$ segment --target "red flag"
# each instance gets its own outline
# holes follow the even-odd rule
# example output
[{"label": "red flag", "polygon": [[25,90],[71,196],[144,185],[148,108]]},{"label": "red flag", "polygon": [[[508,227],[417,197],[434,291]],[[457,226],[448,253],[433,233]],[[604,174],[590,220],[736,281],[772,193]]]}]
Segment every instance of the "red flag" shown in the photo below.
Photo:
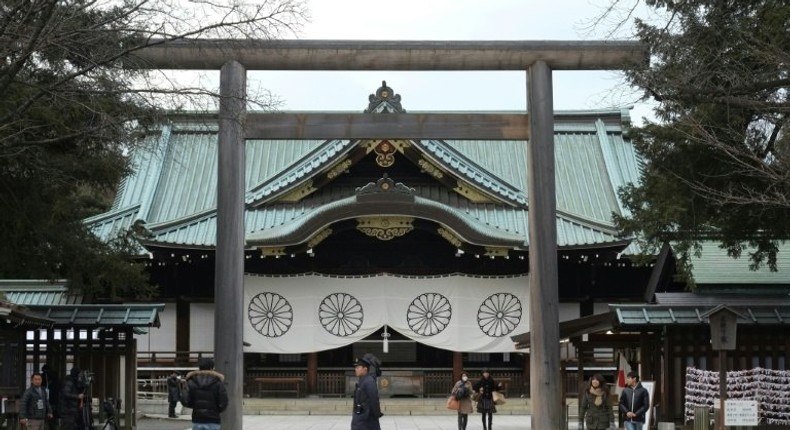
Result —
[{"label": "red flag", "polygon": [[620,394],[626,385],[626,376],[631,370],[630,366],[627,361],[624,354],[620,352],[619,357],[619,363],[617,379],[617,384],[616,393]]}]

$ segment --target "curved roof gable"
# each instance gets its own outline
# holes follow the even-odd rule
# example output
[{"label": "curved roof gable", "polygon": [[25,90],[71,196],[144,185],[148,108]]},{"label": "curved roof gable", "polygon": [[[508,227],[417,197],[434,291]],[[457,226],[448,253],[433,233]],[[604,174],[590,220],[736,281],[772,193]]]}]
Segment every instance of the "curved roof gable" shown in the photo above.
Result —
[{"label": "curved roof gable", "polygon": [[[371,140],[252,140],[246,140],[246,192],[245,230],[249,247],[268,246],[308,240],[328,226],[353,216],[384,214],[383,208],[388,208],[388,215],[409,215],[436,223],[469,243],[524,249],[528,241],[527,145],[526,141],[416,140],[393,141]],[[136,173],[124,181],[112,211],[84,221],[104,240],[138,223],[148,231],[141,243],[148,246],[212,249],[216,241],[216,163],[217,135],[216,118],[204,115],[173,116],[173,123],[149,138],[151,154],[135,154]],[[620,111],[580,111],[555,114],[557,206],[557,235],[559,248],[584,248],[625,244],[611,221],[611,213],[624,212],[615,191],[624,184],[639,181],[639,156],[623,133],[627,115]],[[395,179],[416,190],[412,206],[394,205],[384,200],[375,203],[359,201],[355,190],[370,180],[349,176],[340,181],[333,180],[386,143],[408,163],[418,167],[408,177]],[[389,115],[404,113],[400,98],[385,82],[369,99],[367,113]],[[380,174],[368,169],[364,175]]]},{"label": "curved roof gable", "polygon": [[[253,187],[247,192],[246,203],[253,207],[259,207],[266,203],[280,199],[291,201],[298,200],[317,190],[318,186],[310,182],[318,175],[326,172],[329,180],[339,176],[338,171],[345,170],[358,160],[349,160],[349,153],[362,144],[373,145],[368,141],[359,141],[328,140],[314,150],[305,154],[298,160],[273,177]],[[410,140],[405,145],[416,149],[430,160],[426,162],[439,166],[442,172],[454,177],[465,185],[456,187],[462,196],[481,196],[484,201],[496,201],[513,206],[526,206],[527,198],[525,193],[492,174],[443,140]],[[369,96],[369,105],[364,113],[387,114],[406,113],[400,104],[401,96],[397,94],[383,81],[376,93]],[[413,156],[408,158],[422,158]]]}]

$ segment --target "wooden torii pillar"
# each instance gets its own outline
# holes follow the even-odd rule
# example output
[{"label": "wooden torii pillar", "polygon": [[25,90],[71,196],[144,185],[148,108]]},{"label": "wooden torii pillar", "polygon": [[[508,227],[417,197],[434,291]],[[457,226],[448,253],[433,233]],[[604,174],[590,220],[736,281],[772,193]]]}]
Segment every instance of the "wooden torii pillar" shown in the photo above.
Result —
[{"label": "wooden torii pillar", "polygon": [[[530,392],[533,408],[531,429],[560,429],[562,413],[560,382],[555,180],[554,165],[552,70],[621,69],[631,64],[647,64],[648,52],[644,45],[630,41],[356,41],[309,40],[178,40],[159,44],[137,51],[128,59],[127,66],[144,68],[221,70],[215,303],[224,317],[215,321],[215,354],[218,370],[225,374],[232,403],[223,416],[223,428],[242,429],[243,320],[244,210],[244,139],[446,139],[529,140],[529,177],[530,330],[532,334],[530,357]],[[396,115],[291,113],[283,114],[252,114],[245,111],[245,70],[409,70],[413,71],[518,70],[527,72],[528,115],[485,114],[400,114]]]}]

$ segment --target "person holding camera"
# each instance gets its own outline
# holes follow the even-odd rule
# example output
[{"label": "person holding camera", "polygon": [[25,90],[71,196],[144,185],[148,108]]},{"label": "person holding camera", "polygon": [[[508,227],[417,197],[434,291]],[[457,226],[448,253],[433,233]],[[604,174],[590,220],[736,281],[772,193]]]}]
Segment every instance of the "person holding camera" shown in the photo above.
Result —
[{"label": "person holding camera", "polygon": [[84,427],[82,416],[83,408],[83,403],[85,400],[85,385],[80,379],[80,369],[75,366],[70,371],[69,375],[65,378],[60,395],[60,412],[61,430],[76,430]]},{"label": "person holding camera", "polygon": [[374,356],[367,354],[362,358],[357,358],[354,366],[356,375],[359,379],[356,385],[354,395],[354,407],[351,424],[351,430],[381,430],[379,419],[382,416],[378,391],[375,377],[371,373],[371,367],[374,367],[374,375],[377,360]]}]

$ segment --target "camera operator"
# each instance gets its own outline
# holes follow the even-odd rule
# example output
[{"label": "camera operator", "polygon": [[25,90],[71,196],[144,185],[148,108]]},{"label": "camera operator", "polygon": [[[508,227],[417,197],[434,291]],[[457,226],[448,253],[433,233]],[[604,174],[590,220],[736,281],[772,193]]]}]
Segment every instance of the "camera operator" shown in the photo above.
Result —
[{"label": "camera operator", "polygon": [[83,428],[82,410],[85,399],[85,384],[80,377],[80,369],[75,366],[70,371],[69,375],[65,378],[60,395],[60,410],[61,430],[75,430]]}]

